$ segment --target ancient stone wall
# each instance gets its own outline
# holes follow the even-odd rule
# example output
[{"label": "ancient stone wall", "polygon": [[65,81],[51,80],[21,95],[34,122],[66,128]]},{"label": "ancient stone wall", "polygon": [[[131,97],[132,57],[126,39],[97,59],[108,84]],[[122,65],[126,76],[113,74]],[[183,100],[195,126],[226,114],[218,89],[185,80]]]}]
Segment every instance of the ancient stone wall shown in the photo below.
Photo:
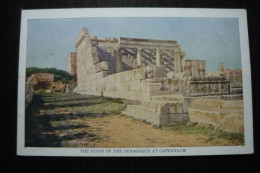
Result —
[{"label": "ancient stone wall", "polygon": [[89,75],[86,79],[86,87],[81,89],[77,89],[77,91],[83,94],[96,95],[105,96],[115,98],[121,98],[131,100],[140,100],[138,101],[146,100],[150,100],[153,95],[165,93],[169,93],[171,91],[162,89],[163,85],[160,78],[148,78],[146,72],[146,68],[141,68],[119,73],[108,75],[106,71],[101,71],[94,74]]},{"label": "ancient stone wall", "polygon": [[69,73],[70,73],[71,76],[76,76],[77,74],[77,54],[76,52],[72,52],[68,55],[67,60],[67,67],[66,71]]},{"label": "ancient stone wall", "polygon": [[115,60],[114,49],[116,48],[117,44],[117,40],[115,39],[101,40],[95,39],[91,41],[92,45],[92,47],[96,47],[97,48],[98,58],[99,58],[99,62],[107,62],[108,66],[108,74],[113,74],[115,71]]}]

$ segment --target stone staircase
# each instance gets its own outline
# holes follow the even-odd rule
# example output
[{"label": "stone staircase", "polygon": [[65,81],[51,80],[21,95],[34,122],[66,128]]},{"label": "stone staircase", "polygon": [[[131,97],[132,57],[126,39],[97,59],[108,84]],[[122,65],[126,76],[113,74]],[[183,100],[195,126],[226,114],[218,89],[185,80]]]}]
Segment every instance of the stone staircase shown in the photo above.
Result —
[{"label": "stone staircase", "polygon": [[135,118],[144,121],[149,122],[155,125],[159,126],[163,125],[182,124],[186,124],[189,120],[189,118],[188,113],[185,113],[183,107],[183,96],[180,94],[172,94],[170,95],[158,95],[152,96],[152,99],[148,101],[142,101],[140,104],[136,105],[127,105],[127,109],[123,112],[124,114]]}]

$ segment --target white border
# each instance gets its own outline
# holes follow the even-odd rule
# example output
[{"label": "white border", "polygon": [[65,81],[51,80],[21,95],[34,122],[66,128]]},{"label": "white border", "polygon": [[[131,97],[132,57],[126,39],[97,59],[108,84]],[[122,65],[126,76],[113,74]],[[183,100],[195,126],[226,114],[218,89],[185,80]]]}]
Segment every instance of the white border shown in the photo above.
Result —
[{"label": "white border", "polygon": [[[88,156],[165,156],[179,156],[202,155],[219,155],[242,154],[250,154],[254,152],[253,145],[253,129],[252,106],[251,77],[248,34],[246,9],[209,9],[165,8],[88,8],[82,9],[59,9],[37,10],[22,10],[20,40],[19,63],[18,93],[17,134],[17,155],[38,156],[79,156],[83,157]],[[224,18],[238,18],[239,22],[240,41],[243,77],[244,108],[244,112],[245,134],[245,146],[234,146],[212,147],[187,147],[175,148],[177,147],[169,148],[145,148],[149,149],[150,153],[114,153],[115,148],[103,148],[105,153],[92,153],[94,148],[89,148],[83,151],[88,151],[87,153],[82,151],[83,148],[48,148],[24,147],[25,140],[24,139],[25,134],[24,130],[25,98],[24,100],[25,90],[25,79],[27,39],[27,23],[28,19],[40,19],[63,18],[85,18],[87,17],[201,17]],[[160,151],[164,151],[164,149],[185,149],[187,152],[158,152]],[[157,149],[157,153],[151,153],[153,149]],[[120,148],[123,152],[127,148]]]}]

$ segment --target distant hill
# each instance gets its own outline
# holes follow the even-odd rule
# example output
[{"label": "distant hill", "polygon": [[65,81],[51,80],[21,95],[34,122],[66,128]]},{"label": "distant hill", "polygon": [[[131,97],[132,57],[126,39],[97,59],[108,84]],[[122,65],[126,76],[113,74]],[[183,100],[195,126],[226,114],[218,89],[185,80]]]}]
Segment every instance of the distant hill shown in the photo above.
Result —
[{"label": "distant hill", "polygon": [[61,70],[54,68],[43,68],[33,67],[30,67],[26,68],[26,77],[28,77],[32,75],[32,74],[39,73],[47,73],[54,74],[54,81],[62,81],[62,83],[68,83],[71,78],[72,80],[72,78],[69,73],[63,70]]}]

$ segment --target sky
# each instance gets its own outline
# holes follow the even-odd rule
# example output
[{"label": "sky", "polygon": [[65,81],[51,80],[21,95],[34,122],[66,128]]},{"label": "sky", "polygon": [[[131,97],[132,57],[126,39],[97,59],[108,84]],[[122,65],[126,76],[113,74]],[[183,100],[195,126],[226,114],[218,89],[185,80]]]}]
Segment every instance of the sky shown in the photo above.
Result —
[{"label": "sky", "polygon": [[135,18],[119,18],[90,18],[68,19],[32,19],[28,20],[27,40],[27,50],[26,67],[54,67],[58,69],[66,70],[66,60],[69,53],[76,51],[75,46],[77,36],[83,27],[89,28],[88,29],[90,36],[96,36],[100,39],[107,37],[113,37],[117,38],[122,37],[167,40],[175,40],[181,45],[182,49],[186,54],[185,59],[201,59],[206,60],[206,72],[213,72],[218,70],[218,63],[223,62],[225,68],[235,69],[237,68],[241,68],[241,59],[239,34],[238,19],[234,18],[162,18]]}]

